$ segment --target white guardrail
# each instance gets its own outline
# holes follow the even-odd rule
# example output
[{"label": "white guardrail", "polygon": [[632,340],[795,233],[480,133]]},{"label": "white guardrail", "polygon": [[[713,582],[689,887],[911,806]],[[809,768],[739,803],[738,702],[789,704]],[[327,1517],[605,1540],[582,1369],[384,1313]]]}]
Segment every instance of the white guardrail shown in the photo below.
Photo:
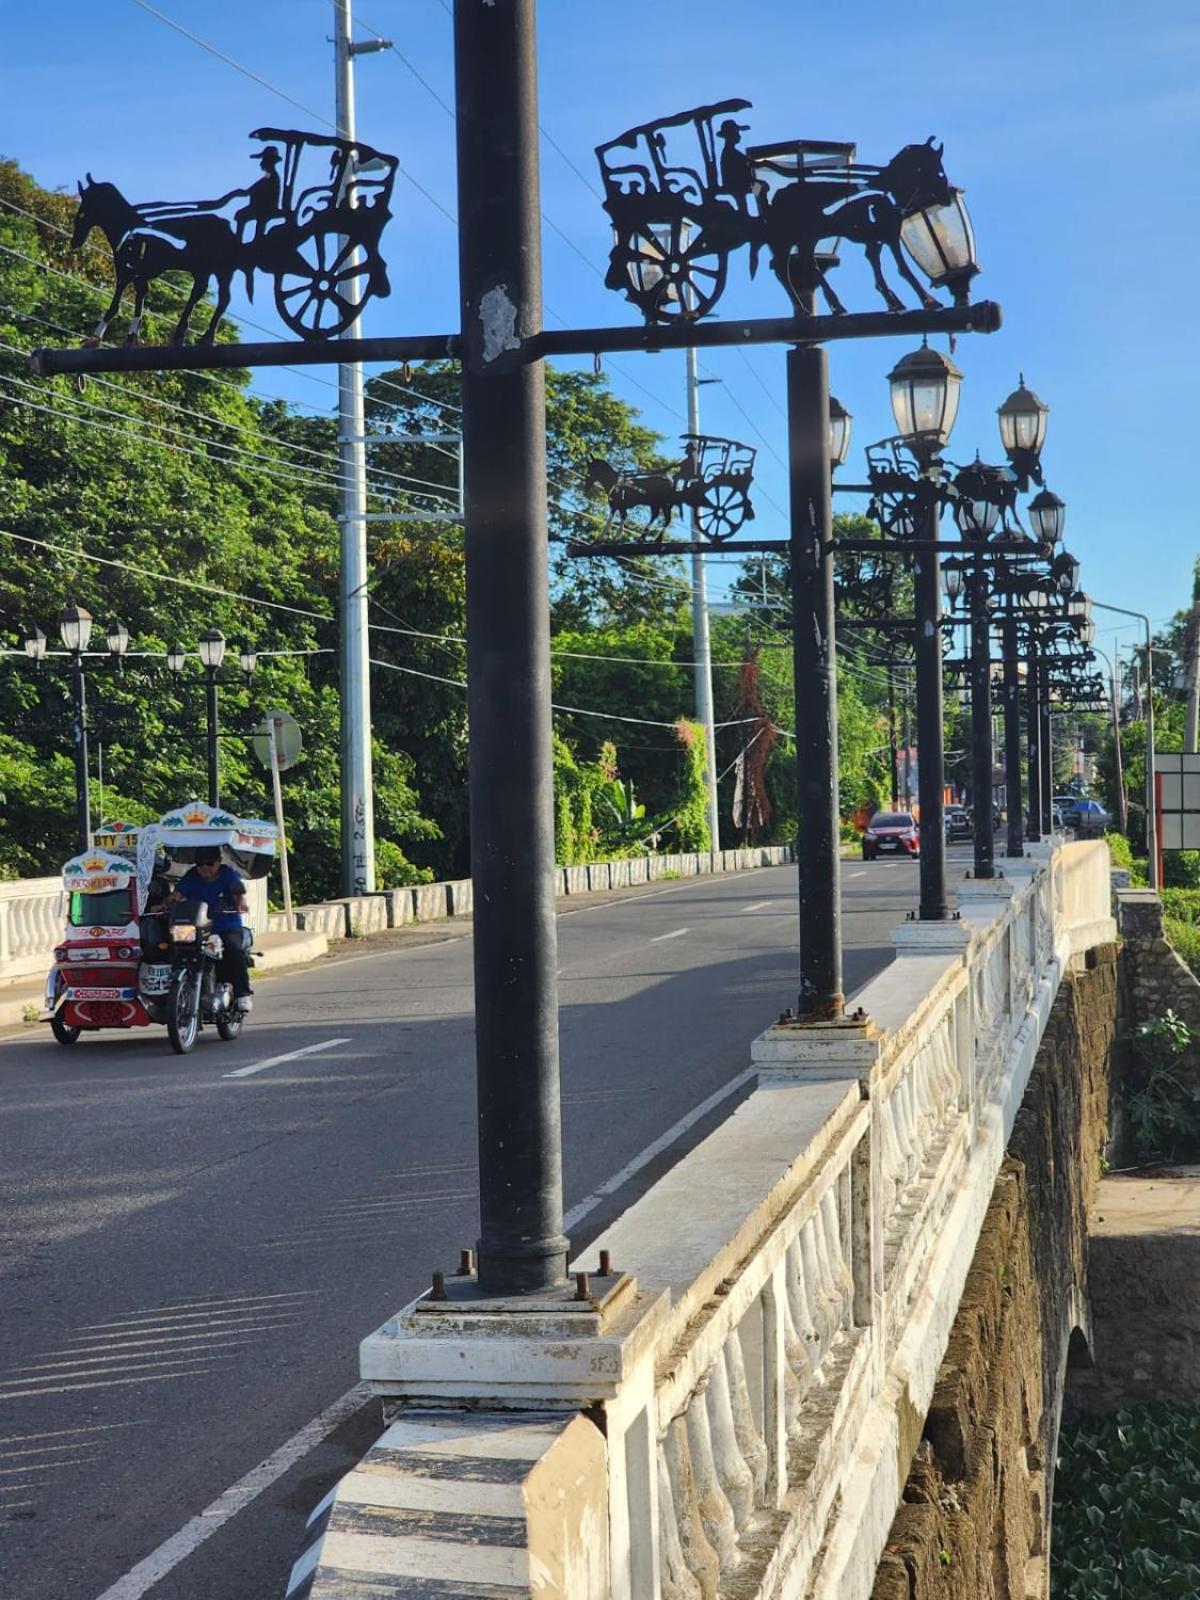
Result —
[{"label": "white guardrail", "polygon": [[289,1595],[342,1596],[365,1572],[442,1579],[445,1594],[483,1592],[590,1600],[867,1600],[921,1429],[1009,1134],[1064,970],[1090,946],[1113,939],[1107,847],[1101,842],[1047,846],[1039,859],[1003,864],[1006,878],[960,886],[961,922],[897,929],[897,959],[853,998],[862,1011],[838,1026],[776,1025],[754,1042],[751,1091],[726,1120],[668,1172],[572,1265],[593,1274],[585,1300],[480,1305],[452,1287],[449,1302],[416,1301],[363,1342],[362,1373],[394,1420],[377,1445],[318,1508]]},{"label": "white guardrail", "polygon": [[[472,904],[470,880],[425,884],[296,908],[297,929],[325,933],[331,940],[360,936],[403,925],[471,914]],[[59,877],[0,883],[0,983],[46,972],[62,938],[67,900]],[[647,856],[556,870],[557,893],[569,895],[633,886],[672,874],[682,876],[783,864],[791,853],[784,846],[760,846],[739,850]],[[268,912],[266,878],[247,881],[251,923],[258,933],[280,933],[287,927],[282,912]]]}]

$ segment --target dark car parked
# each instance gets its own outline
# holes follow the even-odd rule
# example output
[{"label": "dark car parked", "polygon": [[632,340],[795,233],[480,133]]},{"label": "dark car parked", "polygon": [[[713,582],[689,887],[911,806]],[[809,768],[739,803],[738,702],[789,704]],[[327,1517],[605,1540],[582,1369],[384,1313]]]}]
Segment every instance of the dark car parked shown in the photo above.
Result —
[{"label": "dark car parked", "polygon": [[891,813],[881,812],[873,816],[862,838],[862,857],[864,861],[874,860],[881,854],[891,854],[915,858],[919,853],[919,832],[915,819],[908,813]]},{"label": "dark car parked", "polygon": [[970,840],[973,836],[973,821],[971,812],[965,807],[957,805],[946,806],[944,814],[946,842],[953,842],[957,840]]},{"label": "dark car parked", "polygon": [[1086,799],[1077,801],[1067,813],[1065,819],[1068,826],[1074,829],[1078,838],[1102,836],[1110,826],[1110,816],[1100,803],[1094,800]]}]

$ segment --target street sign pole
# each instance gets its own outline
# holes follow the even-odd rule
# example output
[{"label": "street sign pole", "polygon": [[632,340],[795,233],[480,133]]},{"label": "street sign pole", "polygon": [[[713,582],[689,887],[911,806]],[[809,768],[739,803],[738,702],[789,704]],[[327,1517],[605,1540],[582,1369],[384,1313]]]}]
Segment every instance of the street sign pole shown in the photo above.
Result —
[{"label": "street sign pole", "polygon": [[281,872],[287,930],[293,932],[295,927],[291,893],[288,853],[283,810],[278,749],[276,735],[276,717],[269,713],[265,723],[271,775],[275,822],[278,830]]},{"label": "street sign pole", "polygon": [[568,1244],[563,1232],[558,1044],[543,361],[529,359],[521,341],[539,336],[542,316],[535,23],[535,0],[507,0],[498,6],[455,0],[455,34],[464,468],[471,851],[474,892],[474,952],[480,1201],[478,1285],[495,1296],[535,1291],[564,1281]]}]

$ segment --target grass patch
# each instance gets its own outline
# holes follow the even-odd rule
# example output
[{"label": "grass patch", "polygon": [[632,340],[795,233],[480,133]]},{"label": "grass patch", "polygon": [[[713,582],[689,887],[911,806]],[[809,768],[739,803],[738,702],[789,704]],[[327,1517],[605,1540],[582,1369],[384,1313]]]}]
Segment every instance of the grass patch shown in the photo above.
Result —
[{"label": "grass patch", "polygon": [[[1173,914],[1164,914],[1164,932],[1170,945],[1196,975],[1200,977],[1200,922],[1185,919]],[[1190,891],[1166,891],[1166,893],[1177,893]]]}]

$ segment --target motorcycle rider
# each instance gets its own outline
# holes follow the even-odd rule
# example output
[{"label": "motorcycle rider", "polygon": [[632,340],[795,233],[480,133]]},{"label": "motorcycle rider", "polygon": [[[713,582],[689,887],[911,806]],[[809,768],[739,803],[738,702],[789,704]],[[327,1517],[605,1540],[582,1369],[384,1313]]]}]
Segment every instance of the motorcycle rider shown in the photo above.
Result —
[{"label": "motorcycle rider", "polygon": [[179,897],[205,902],[209,910],[213,932],[221,936],[224,952],[218,971],[219,978],[232,984],[235,1009],[247,1014],[252,1008],[247,943],[243,918],[249,909],[245,882],[233,868],[222,863],[219,847],[200,847],[195,851],[194,865],[177,884]]}]

